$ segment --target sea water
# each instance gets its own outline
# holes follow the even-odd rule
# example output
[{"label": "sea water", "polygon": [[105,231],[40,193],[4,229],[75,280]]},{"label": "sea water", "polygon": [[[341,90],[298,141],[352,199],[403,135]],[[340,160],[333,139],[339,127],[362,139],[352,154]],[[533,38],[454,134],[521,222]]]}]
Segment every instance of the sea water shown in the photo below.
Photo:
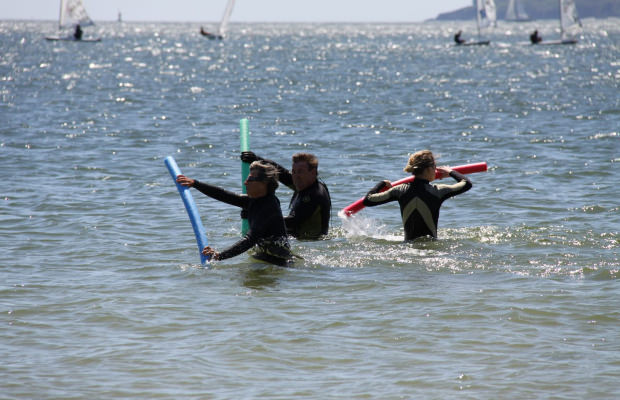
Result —
[{"label": "sea water", "polygon": [[[546,40],[560,37],[555,20],[502,24],[490,34],[491,46],[455,47],[452,42],[453,31],[475,32],[473,22],[396,24],[233,24],[225,41],[208,41],[199,35],[199,24],[161,23],[104,23],[85,29],[85,36],[103,37],[100,43],[47,42],[43,36],[56,34],[54,22],[0,22],[0,397],[50,399],[333,399],[468,398],[612,399],[620,397],[620,202],[620,21],[584,20],[584,32],[575,46],[530,46],[527,35],[537,28]],[[304,258],[288,269],[258,264],[246,255],[202,266],[186,211],[162,160],[171,154],[187,175],[240,193],[239,120],[248,118],[253,151],[289,167],[291,154],[302,151],[318,155],[320,177],[328,184],[333,202],[330,236],[320,241],[291,241],[294,252]],[[443,203],[437,239],[405,243],[397,203],[364,210],[351,220],[339,219],[338,210],[364,195],[378,180],[400,180],[409,154],[422,149],[432,149],[443,166],[487,161],[489,172],[472,174],[473,189]],[[211,245],[220,251],[240,239],[239,210],[193,191]],[[282,186],[277,190],[285,215],[292,191]]]}]

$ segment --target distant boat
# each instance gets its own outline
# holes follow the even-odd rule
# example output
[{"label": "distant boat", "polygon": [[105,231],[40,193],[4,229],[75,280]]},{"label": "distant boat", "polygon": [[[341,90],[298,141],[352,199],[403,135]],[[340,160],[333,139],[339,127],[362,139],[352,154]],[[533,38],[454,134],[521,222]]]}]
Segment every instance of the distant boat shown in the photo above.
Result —
[{"label": "distant boat", "polygon": [[45,39],[52,41],[72,41],[95,42],[101,41],[101,38],[83,38],[81,28],[94,25],[94,23],[88,15],[84,6],[82,0],[60,0],[60,8],[58,29],[60,30],[65,29],[70,27],[75,29],[74,33],[64,36],[49,36]]},{"label": "distant boat", "polygon": [[460,40],[460,32],[455,35],[455,40],[458,45],[468,46],[475,45],[490,45],[490,40],[481,40],[481,29],[493,27],[497,26],[496,17],[496,8],[494,0],[476,0],[476,19],[478,34],[478,41],[466,41]]},{"label": "distant boat", "polygon": [[228,0],[223,16],[221,20],[218,28],[217,33],[212,33],[205,31],[202,26],[199,33],[211,40],[215,39],[219,39],[219,40],[223,39],[227,31],[228,25],[234,6],[235,0]]},{"label": "distant boat", "polygon": [[564,44],[572,44],[577,43],[576,36],[581,31],[582,25],[577,12],[575,0],[559,0],[560,14],[561,39]]},{"label": "distant boat", "polygon": [[547,45],[557,45],[576,44],[577,40],[576,37],[581,30],[582,26],[580,19],[579,19],[575,3],[575,0],[559,0],[559,14],[561,34],[560,40],[552,41],[542,41],[538,43],[534,43],[532,44]]},{"label": "distant boat", "polygon": [[506,12],[505,16],[505,20],[512,21],[528,21],[529,17],[524,8],[523,4],[521,0],[510,0]]}]

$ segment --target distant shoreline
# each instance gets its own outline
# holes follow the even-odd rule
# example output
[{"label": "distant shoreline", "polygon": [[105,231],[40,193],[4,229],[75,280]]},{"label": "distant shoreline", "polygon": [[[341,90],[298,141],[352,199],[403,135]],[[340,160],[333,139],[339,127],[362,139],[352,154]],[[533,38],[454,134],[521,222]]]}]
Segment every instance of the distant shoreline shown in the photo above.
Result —
[{"label": "distant shoreline", "polygon": [[[588,18],[604,19],[607,18],[620,17],[620,1],[616,0],[575,0],[577,11],[581,19]],[[522,3],[529,17],[529,21],[534,20],[557,19],[559,13],[557,0],[522,0]],[[438,21],[461,20],[471,20],[475,18],[475,11],[473,6],[469,6],[448,12],[439,14],[436,18],[431,20]],[[509,0],[495,0],[498,20],[504,20],[505,15]]]},{"label": "distant shoreline", "polygon": [[[271,24],[275,25],[296,24],[319,24],[328,25],[343,24],[350,25],[373,24],[392,25],[415,24],[420,24],[432,22],[463,21],[467,21],[474,20],[475,15],[473,13],[471,17],[453,18],[446,18],[447,13],[434,18],[422,21],[352,21],[348,22],[338,21],[290,21],[286,22],[282,21],[232,21],[230,25],[253,24]],[[124,20],[120,22],[116,20],[94,20],[95,24],[170,24],[209,25],[217,25],[218,21],[158,21],[136,20]],[[59,21],[52,19],[0,19],[0,22],[49,23],[57,24]],[[580,14],[580,19],[600,19],[600,20],[620,18],[620,15],[609,15],[601,17],[583,16]],[[549,17],[545,18],[531,18],[525,22],[538,20],[542,21],[547,20],[556,20],[558,17]],[[506,21],[498,15],[498,21],[514,23],[520,21]]]}]

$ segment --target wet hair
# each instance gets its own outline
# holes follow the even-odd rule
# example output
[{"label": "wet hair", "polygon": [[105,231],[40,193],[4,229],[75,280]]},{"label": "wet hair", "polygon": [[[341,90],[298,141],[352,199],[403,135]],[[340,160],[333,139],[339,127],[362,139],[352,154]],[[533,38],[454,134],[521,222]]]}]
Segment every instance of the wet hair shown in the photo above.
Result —
[{"label": "wet hair", "polygon": [[308,153],[297,153],[292,156],[292,162],[294,163],[302,161],[307,163],[310,169],[318,169],[318,165],[319,163],[317,158],[315,155]]},{"label": "wet hair", "polygon": [[408,163],[403,171],[412,173],[417,176],[423,173],[426,169],[430,167],[435,168],[436,167],[434,156],[430,150],[422,150],[415,153],[409,157]]},{"label": "wet hair", "polygon": [[278,187],[278,173],[277,169],[273,166],[269,164],[265,163],[261,161],[255,161],[250,164],[250,171],[256,171],[260,180],[266,183],[268,192],[272,195]]}]

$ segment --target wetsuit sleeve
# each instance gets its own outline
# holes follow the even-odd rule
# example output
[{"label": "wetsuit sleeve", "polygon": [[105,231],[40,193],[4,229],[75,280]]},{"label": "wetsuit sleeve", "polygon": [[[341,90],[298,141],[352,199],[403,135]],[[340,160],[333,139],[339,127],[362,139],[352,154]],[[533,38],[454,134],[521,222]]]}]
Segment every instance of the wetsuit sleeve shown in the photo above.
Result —
[{"label": "wetsuit sleeve", "polygon": [[240,195],[220,188],[206,183],[195,180],[193,187],[195,188],[204,194],[217,200],[232,205],[243,208],[247,207],[249,203],[249,197],[246,195]]},{"label": "wetsuit sleeve", "polygon": [[293,183],[292,176],[291,172],[279,164],[274,161],[257,156],[257,159],[273,166],[277,169],[278,173],[278,180],[283,184],[293,190],[295,190]]},{"label": "wetsuit sleeve", "polygon": [[405,185],[393,187],[388,190],[381,192],[379,191],[387,184],[383,181],[381,181],[367,193],[364,199],[363,204],[369,207],[375,206],[387,203],[393,201],[398,200],[400,193],[400,187]]},{"label": "wetsuit sleeve", "polygon": [[234,257],[245,252],[251,248],[256,244],[256,241],[251,234],[248,234],[245,236],[230,247],[224,251],[220,252],[218,259],[222,260]]},{"label": "wetsuit sleeve", "polygon": [[454,170],[450,172],[450,176],[458,182],[458,183],[451,185],[446,185],[442,184],[436,186],[440,194],[440,198],[443,200],[463,193],[471,189],[473,185],[471,181],[464,175]]}]

